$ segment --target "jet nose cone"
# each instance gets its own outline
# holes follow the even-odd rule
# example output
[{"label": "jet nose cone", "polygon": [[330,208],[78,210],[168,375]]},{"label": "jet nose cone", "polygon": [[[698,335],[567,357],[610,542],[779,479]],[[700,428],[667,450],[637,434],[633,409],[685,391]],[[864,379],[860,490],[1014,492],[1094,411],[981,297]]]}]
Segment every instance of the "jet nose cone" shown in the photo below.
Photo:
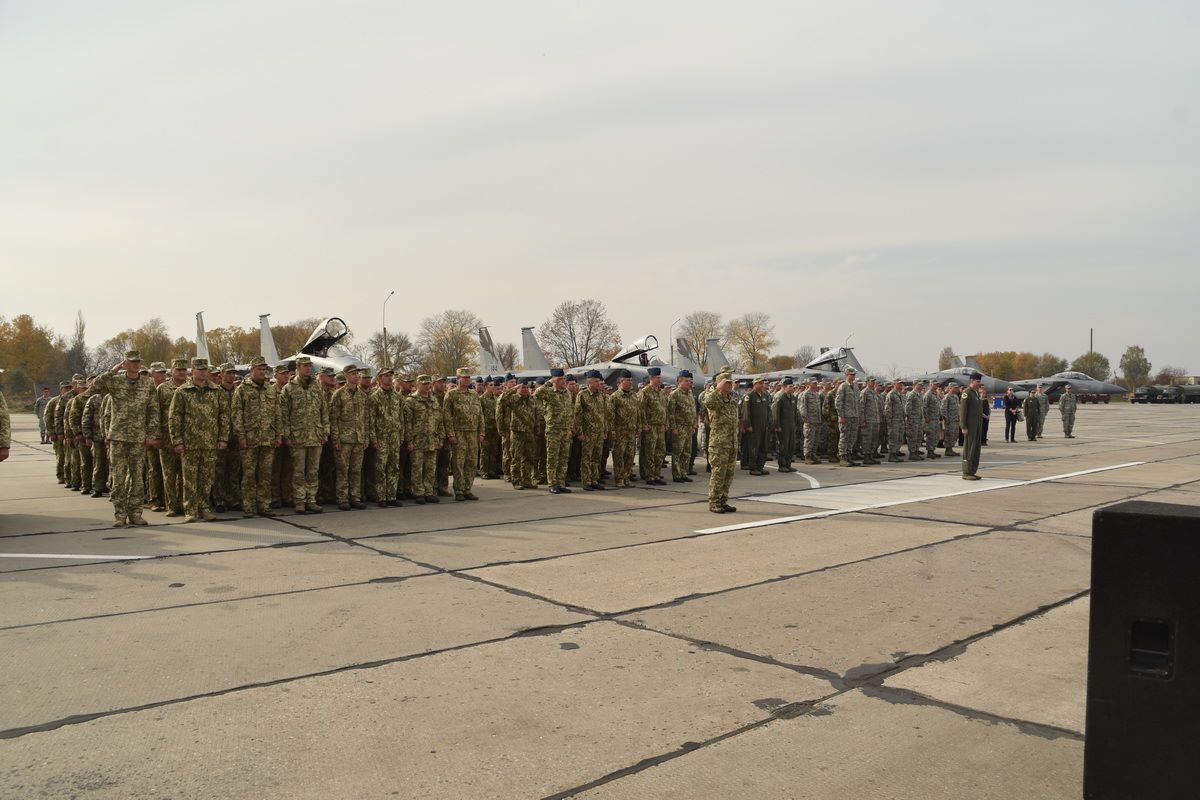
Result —
[{"label": "jet nose cone", "polygon": [[1124,394],[1127,390],[1123,387],[1109,383],[1105,383],[1104,386],[1103,393],[1110,394]]}]

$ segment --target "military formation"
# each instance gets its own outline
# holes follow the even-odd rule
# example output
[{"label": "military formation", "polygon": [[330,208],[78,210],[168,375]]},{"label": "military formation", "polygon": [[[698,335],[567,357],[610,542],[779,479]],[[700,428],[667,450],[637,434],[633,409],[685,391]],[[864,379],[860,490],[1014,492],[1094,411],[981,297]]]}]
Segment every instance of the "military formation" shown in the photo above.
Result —
[{"label": "military formation", "polygon": [[[664,385],[659,369],[652,366],[642,387],[625,370],[611,388],[595,370],[579,377],[553,368],[548,378],[480,377],[463,367],[453,377],[397,375],[392,369],[317,369],[307,356],[273,367],[257,356],[242,377],[231,363],[212,367],[205,358],[179,359],[143,367],[139,352],[131,349],[112,371],[62,382],[55,398],[47,391],[35,406],[45,441],[55,446],[57,480],[69,489],[112,499],[115,527],[146,525],[144,509],[192,521],[211,521],[226,510],[269,517],[288,507],[301,514],[320,513],[330,504],[345,510],[441,502],[441,497],[473,502],[475,479],[503,479],[520,491],[546,486],[551,494],[570,493],[575,482],[587,491],[628,488],[636,481],[661,486],[669,452],[671,481],[692,483],[697,452],[706,453],[710,512],[733,513],[728,496],[738,461],[753,476],[767,475],[767,459],[775,458],[779,472],[795,472],[794,462],[815,465],[824,460],[846,467],[957,456],[961,444],[964,479],[977,479],[979,447],[987,444],[988,399],[976,376],[968,386],[859,380],[853,367],[837,381],[735,381],[729,372],[717,375],[700,392],[688,370],[681,371],[675,386]],[[1034,392],[1022,405],[1030,439],[1039,438],[1048,408],[1045,394]],[[1068,390],[1060,403],[1065,435],[1071,439],[1077,400]],[[1,454],[7,458],[7,409]]]}]

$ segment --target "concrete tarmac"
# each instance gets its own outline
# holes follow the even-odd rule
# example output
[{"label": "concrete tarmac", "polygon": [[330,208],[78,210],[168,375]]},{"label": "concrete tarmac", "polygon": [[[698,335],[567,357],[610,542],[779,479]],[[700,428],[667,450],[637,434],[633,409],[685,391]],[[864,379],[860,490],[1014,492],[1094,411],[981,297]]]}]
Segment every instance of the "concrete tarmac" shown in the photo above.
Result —
[{"label": "concrete tarmac", "polygon": [[1053,408],[1041,442],[1003,443],[1002,418],[995,416],[978,483],[961,481],[958,458],[857,468],[800,465],[801,474],[735,475],[736,514],[708,513],[703,458],[694,482],[627,489],[554,496],[481,479],[474,488],[482,501],[249,519],[187,524],[146,511],[150,527],[113,529],[110,503],[67,491],[54,481],[52,448],[40,445],[33,416],[14,415],[12,453],[0,476],[0,798],[861,798],[1076,798],[1081,795],[1091,517],[1095,509],[1131,498],[1200,505],[1200,406],[1080,406],[1074,439],[1064,439]]}]

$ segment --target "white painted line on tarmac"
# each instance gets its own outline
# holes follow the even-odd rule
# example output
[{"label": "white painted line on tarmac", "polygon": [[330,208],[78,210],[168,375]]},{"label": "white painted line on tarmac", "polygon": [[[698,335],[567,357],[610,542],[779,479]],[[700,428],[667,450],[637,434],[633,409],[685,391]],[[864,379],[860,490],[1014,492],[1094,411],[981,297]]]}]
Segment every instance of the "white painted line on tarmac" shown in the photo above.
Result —
[{"label": "white painted line on tarmac", "polygon": [[[1141,465],[1147,462],[1137,461],[1022,481],[998,481],[993,484],[961,490],[852,507],[826,510],[807,514],[781,517],[692,531],[697,534],[711,534],[750,529],[812,519],[818,519],[839,515],[963,495],[1017,487],[1064,479]],[[754,499],[766,502],[772,502],[769,495]]]},{"label": "white painted line on tarmac", "polygon": [[[793,473],[799,477],[805,478],[808,482],[811,489],[817,489],[821,487],[819,481],[811,475],[793,469]],[[778,471],[778,466],[767,464],[766,467]]]},{"label": "white painted line on tarmac", "polygon": [[153,556],[125,555],[126,556],[100,555],[58,554],[59,553],[41,554],[22,553],[12,554],[0,553],[0,558],[18,558],[51,559],[96,560],[136,560],[153,558]]},{"label": "white painted line on tarmac", "polygon": [[1129,438],[1097,437],[1099,436],[1083,436],[1082,435],[1074,437],[1078,439],[1084,439],[1110,441],[1117,441],[1141,443],[1156,445],[1163,445],[1167,444],[1166,442]]}]

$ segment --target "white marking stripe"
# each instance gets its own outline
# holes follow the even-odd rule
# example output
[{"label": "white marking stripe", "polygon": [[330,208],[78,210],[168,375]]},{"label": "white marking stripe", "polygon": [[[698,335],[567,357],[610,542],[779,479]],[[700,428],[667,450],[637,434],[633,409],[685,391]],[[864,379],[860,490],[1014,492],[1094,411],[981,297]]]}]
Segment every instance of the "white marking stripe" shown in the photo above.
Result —
[{"label": "white marking stripe", "polygon": [[[987,485],[956,491],[926,496],[914,497],[856,506],[838,508],[806,514],[760,520],[744,523],[697,530],[693,533],[702,534],[721,533],[749,529],[812,519],[819,519],[844,514],[950,497],[1029,485],[1141,465],[1147,463],[1138,461],[1023,481],[1002,481],[990,479]],[[753,498],[763,502],[772,502],[772,496]],[[805,493],[784,493],[791,495],[802,495]]]},{"label": "white marking stripe", "polygon": [[1156,445],[1162,445],[1167,444],[1166,442],[1129,438],[1119,438],[1105,437],[1087,436],[1079,435],[1074,438],[1106,441],[1117,441],[1141,443]]},{"label": "white marking stripe", "polygon": [[48,559],[70,559],[93,560],[133,560],[154,558],[152,556],[124,555],[126,556],[98,555],[58,554],[57,553],[41,554],[29,554],[25,553],[11,554],[0,553],[0,558],[25,558]]},{"label": "white marking stripe", "polygon": [[[806,479],[812,489],[816,489],[820,488],[820,484],[818,480],[811,475],[799,471],[793,470],[795,475]],[[777,466],[771,465],[765,465],[771,469],[778,470]],[[784,475],[788,473],[780,473]]]}]

